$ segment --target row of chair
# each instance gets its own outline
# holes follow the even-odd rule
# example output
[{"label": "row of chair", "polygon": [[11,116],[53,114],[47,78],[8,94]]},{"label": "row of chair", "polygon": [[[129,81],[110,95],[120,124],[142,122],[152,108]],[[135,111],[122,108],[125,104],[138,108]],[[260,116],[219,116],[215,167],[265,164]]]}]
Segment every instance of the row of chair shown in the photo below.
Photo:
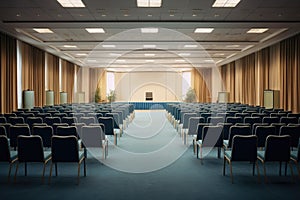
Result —
[{"label": "row of chair", "polygon": [[78,145],[78,141],[77,137],[73,136],[53,136],[51,139],[51,150],[44,150],[43,141],[41,137],[37,135],[31,136],[23,136],[25,135],[18,136],[17,140],[18,146],[17,151],[11,151],[9,147],[9,141],[6,136],[0,135],[0,147],[1,151],[0,160],[2,162],[9,162],[8,182],[9,181],[11,172],[12,165],[17,162],[16,167],[14,179],[16,183],[17,176],[19,167],[19,164],[24,163],[25,172],[25,176],[27,176],[27,163],[43,163],[42,181],[44,181],[45,170],[47,163],[51,160],[50,172],[49,179],[49,184],[51,179],[52,173],[52,169],[53,163],[55,166],[56,177],[58,173],[57,167],[57,163],[69,163],[73,162],[78,163],[78,185],[80,178],[80,166],[83,161],[84,165],[84,176],[86,176],[86,155],[84,151],[80,151]]}]

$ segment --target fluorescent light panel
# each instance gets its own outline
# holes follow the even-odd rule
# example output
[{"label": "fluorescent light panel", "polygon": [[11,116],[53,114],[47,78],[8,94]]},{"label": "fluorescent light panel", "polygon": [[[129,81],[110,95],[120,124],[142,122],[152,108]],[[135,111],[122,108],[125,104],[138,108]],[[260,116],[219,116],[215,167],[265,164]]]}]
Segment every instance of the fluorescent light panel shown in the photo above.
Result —
[{"label": "fluorescent light panel", "polygon": [[269,30],[268,28],[253,28],[248,31],[246,32],[249,33],[263,33]]},{"label": "fluorescent light panel", "polygon": [[156,48],[156,45],[143,45],[144,48]]},{"label": "fluorescent light panel", "polygon": [[145,60],[145,62],[152,63],[155,61],[153,60]]},{"label": "fluorescent light panel", "polygon": [[105,33],[104,29],[102,28],[85,28],[86,31],[90,33]]},{"label": "fluorescent light panel", "polygon": [[216,0],[212,6],[213,7],[236,7],[237,5],[240,1],[241,0]]},{"label": "fluorescent light panel", "polygon": [[213,28],[196,28],[194,32],[195,33],[210,33],[215,29]]},{"label": "fluorescent light panel", "polygon": [[85,7],[84,3],[80,0],[57,0],[58,4],[59,3],[64,7]]},{"label": "fluorescent light panel", "polygon": [[63,45],[63,47],[68,48],[77,48],[77,46],[75,45]]},{"label": "fluorescent light panel", "polygon": [[102,47],[105,48],[115,48],[117,46],[108,44],[103,44]]},{"label": "fluorescent light panel", "polygon": [[156,54],[152,54],[148,53],[149,54],[144,54],[144,56],[149,57],[154,57],[155,55]]},{"label": "fluorescent light panel", "polygon": [[177,55],[182,56],[190,56],[192,54],[190,53],[180,53]]},{"label": "fluorescent light panel", "polygon": [[33,28],[33,30],[39,33],[53,33],[53,31],[48,28]]},{"label": "fluorescent light panel", "polygon": [[161,7],[162,3],[162,0],[137,0],[137,7]]},{"label": "fluorescent light panel", "polygon": [[197,48],[199,46],[195,45],[184,45],[184,48]]},{"label": "fluorescent light panel", "polygon": [[141,32],[144,33],[158,33],[158,28],[141,28]]}]

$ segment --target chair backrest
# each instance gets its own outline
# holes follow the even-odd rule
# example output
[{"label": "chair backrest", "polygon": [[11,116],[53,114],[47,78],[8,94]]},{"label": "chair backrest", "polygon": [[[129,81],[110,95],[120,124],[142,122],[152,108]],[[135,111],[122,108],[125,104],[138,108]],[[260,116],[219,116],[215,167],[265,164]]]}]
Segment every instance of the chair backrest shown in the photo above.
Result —
[{"label": "chair backrest", "polygon": [[205,123],[210,123],[208,121],[208,117],[211,117],[212,115],[212,113],[202,113],[199,115],[205,119]]},{"label": "chair backrest", "polygon": [[269,124],[267,123],[254,123],[251,128],[252,130],[252,134],[255,135],[256,127],[259,126],[269,126]]},{"label": "chair backrest", "polygon": [[226,123],[230,123],[234,124],[239,123],[243,123],[243,118],[241,117],[227,117],[226,119]]},{"label": "chair backrest", "polygon": [[34,126],[32,130],[33,130],[32,133],[33,135],[37,135],[41,137],[43,142],[43,146],[46,147],[51,147],[51,139],[53,135],[53,128],[50,126]]},{"label": "chair backrest", "polygon": [[50,126],[51,126],[55,123],[61,123],[61,118],[59,117],[45,117],[44,122],[45,123],[49,125]]},{"label": "chair backrest", "polygon": [[189,118],[188,131],[188,135],[197,135],[197,130],[199,122],[200,123],[204,123],[204,118],[202,117],[191,117]]},{"label": "chair backrest", "polygon": [[82,141],[85,147],[102,147],[102,140],[106,139],[105,138],[105,135],[101,127],[99,126],[84,126],[81,128],[82,136]]},{"label": "chair backrest", "polygon": [[257,137],[254,135],[247,135],[249,136],[241,135],[236,135],[233,137],[232,146],[232,154],[231,160],[234,161],[246,161],[255,162],[257,159]]},{"label": "chair backrest", "polygon": [[262,119],[262,123],[266,123],[270,124],[275,123],[279,123],[280,122],[280,118],[276,117],[265,117]]},{"label": "chair backrest", "polygon": [[252,135],[250,126],[231,126],[229,136],[228,146],[231,147],[232,143],[232,140],[235,135]]},{"label": "chair backrest", "polygon": [[76,117],[62,117],[61,122],[62,123],[67,123],[69,126],[73,124],[73,123],[77,123],[78,121]]},{"label": "chair backrest", "polygon": [[0,123],[7,123],[7,121],[5,117],[0,117]]},{"label": "chair backrest", "polygon": [[62,113],[58,112],[59,113],[55,113],[54,112],[53,117],[60,117],[62,120],[63,117],[67,117],[68,115],[66,113]]},{"label": "chair backrest", "polygon": [[69,135],[73,136],[78,137],[77,129],[76,126],[58,126],[56,131],[56,135],[63,136],[71,136]]},{"label": "chair backrest", "polygon": [[248,113],[236,113],[235,116],[238,117],[242,117],[242,118],[244,122],[244,118],[250,116],[250,114]]},{"label": "chair backrest", "polygon": [[104,132],[106,136],[107,135],[114,135],[114,121],[112,117],[99,117],[98,120],[98,122],[104,124],[105,128]]},{"label": "chair backrest", "polygon": [[218,125],[216,124],[221,123],[225,122],[225,119],[223,117],[208,117],[207,122],[208,123],[209,123],[213,125]]},{"label": "chair backrest", "polygon": [[23,117],[25,123],[26,121],[27,123],[27,118],[30,117],[34,117],[35,116],[34,113],[22,113],[17,116],[22,117]]},{"label": "chair backrest", "polygon": [[252,125],[255,123],[261,123],[262,121],[260,117],[245,117],[244,119],[244,123],[248,123]]},{"label": "chair backrest", "polygon": [[290,143],[291,137],[288,135],[282,135],[278,136],[274,135],[271,135],[267,137],[265,147],[265,161],[277,161],[288,162],[290,159]]},{"label": "chair backrest", "polygon": [[255,134],[257,137],[257,146],[260,147],[265,147],[266,138],[270,135],[276,135],[276,128],[273,126],[257,126],[255,130]]},{"label": "chair backrest", "polygon": [[43,122],[46,117],[51,117],[51,114],[49,113],[39,113],[35,116],[40,117],[43,119]]},{"label": "chair backrest", "polygon": [[32,129],[33,124],[36,123],[43,123],[43,119],[40,117],[28,117],[27,119],[27,123]]},{"label": "chair backrest", "polygon": [[120,125],[119,127],[120,123],[119,114],[117,113],[107,113],[106,116],[108,117],[112,117],[114,120],[114,128],[116,129],[120,129]]},{"label": "chair backrest", "polygon": [[41,137],[36,135],[34,136],[25,136],[21,135],[17,137],[18,146],[18,150],[17,148],[18,154],[18,161],[21,162],[43,162],[44,160],[43,146],[42,139]]},{"label": "chair backrest", "polygon": [[25,122],[24,118],[22,117],[9,117],[8,122],[12,124],[12,125],[19,124],[24,124]]},{"label": "chair backrest", "polygon": [[52,161],[53,163],[60,162],[78,162],[79,160],[79,155],[78,151],[79,149],[78,145],[78,141],[77,137],[73,136],[58,136],[54,135],[52,138],[52,144],[51,148],[52,156]]},{"label": "chair backrest", "polygon": [[218,123],[217,125],[222,127],[223,129],[222,133],[223,135],[223,139],[227,140],[229,136],[230,128],[230,127],[234,125],[230,123]]},{"label": "chair backrest", "polygon": [[0,124],[0,135],[5,136],[7,136],[6,130],[5,126],[1,126]]},{"label": "chair backrest", "polygon": [[282,126],[280,129],[280,135],[289,135],[291,138],[291,147],[298,147],[298,143],[300,135],[300,126]]},{"label": "chair backrest", "polygon": [[198,123],[197,128],[197,135],[196,139],[197,141],[202,139],[203,129],[204,126],[208,126],[212,124],[206,123]]},{"label": "chair backrest", "polygon": [[79,119],[79,123],[86,123],[84,124],[88,125],[92,123],[96,123],[95,117],[82,117]]},{"label": "chair backrest", "polygon": [[287,117],[288,116],[289,117],[293,117],[300,118],[300,113],[288,113]]},{"label": "chair backrest", "polygon": [[0,162],[9,162],[11,161],[10,152],[8,138],[4,135],[0,135]]},{"label": "chair backrest", "polygon": [[298,119],[295,117],[281,117],[280,119],[280,123],[291,124],[289,123],[296,124],[298,123]]},{"label": "chair backrest", "polygon": [[183,129],[187,129],[189,124],[189,119],[192,117],[197,117],[197,113],[185,113],[183,116],[183,126],[182,127]]},{"label": "chair backrest", "polygon": [[282,123],[272,123],[271,126],[274,126],[276,130],[275,134],[273,135],[280,135],[280,129],[282,126],[286,126],[286,124]]},{"label": "chair backrest", "polygon": [[208,147],[222,147],[223,143],[222,131],[222,127],[220,126],[205,126],[203,127],[202,136],[202,142],[203,146]]},{"label": "chair backrest", "polygon": [[26,136],[30,136],[30,130],[28,125],[24,126],[11,126],[10,129],[10,146],[13,147],[17,147],[17,140],[18,136],[22,135]]}]

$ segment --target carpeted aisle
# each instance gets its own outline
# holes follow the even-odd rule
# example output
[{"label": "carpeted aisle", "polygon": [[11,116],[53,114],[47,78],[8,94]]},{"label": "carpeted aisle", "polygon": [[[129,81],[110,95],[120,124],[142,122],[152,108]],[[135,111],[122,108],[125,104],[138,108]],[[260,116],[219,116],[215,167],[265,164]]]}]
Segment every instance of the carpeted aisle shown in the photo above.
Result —
[{"label": "carpeted aisle", "polygon": [[[186,152],[181,139],[176,132],[165,118],[164,112],[158,111],[137,112],[136,117],[126,130],[126,132],[119,142],[119,147],[109,146],[109,156],[103,165],[90,154],[87,163],[87,177],[81,177],[80,184],[76,186],[77,168],[76,164],[59,165],[58,177],[53,176],[51,184],[41,182],[42,166],[38,164],[28,164],[28,177],[24,176],[23,164],[21,165],[17,179],[17,183],[13,184],[13,175],[10,183],[7,183],[7,164],[0,164],[0,191],[1,199],[61,199],[68,200],[82,199],[105,200],[116,199],[133,200],[137,199],[144,200],[160,199],[164,200],[185,199],[244,199],[299,199],[300,195],[299,184],[299,177],[296,183],[290,183],[290,175],[279,177],[277,164],[267,164],[268,175],[270,183],[265,184],[261,176],[262,183],[257,183],[257,177],[252,175],[252,166],[247,164],[233,164],[233,170],[235,183],[231,184],[228,167],[225,178],[222,174],[223,159],[216,159],[216,152],[211,152],[205,159],[202,166],[189,147]],[[49,165],[46,170],[46,178],[49,176]],[[183,155],[177,158],[173,155],[180,155],[183,151]],[[160,162],[170,160],[173,162]],[[261,173],[263,168],[259,165]],[[135,155],[130,157],[126,155]],[[112,165],[112,168],[106,165]],[[294,165],[294,174],[296,170]],[[143,155],[146,159],[141,158]]]}]

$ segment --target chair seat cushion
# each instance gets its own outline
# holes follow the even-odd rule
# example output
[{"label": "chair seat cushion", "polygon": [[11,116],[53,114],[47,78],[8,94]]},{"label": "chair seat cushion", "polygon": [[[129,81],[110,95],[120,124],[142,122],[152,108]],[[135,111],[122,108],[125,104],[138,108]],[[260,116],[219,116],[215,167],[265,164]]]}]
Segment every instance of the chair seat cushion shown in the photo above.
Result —
[{"label": "chair seat cushion", "polygon": [[197,143],[197,144],[201,146],[203,144],[202,140],[198,140]]},{"label": "chair seat cushion", "polygon": [[227,148],[228,148],[229,142],[229,140],[223,140],[223,145]]},{"label": "chair seat cushion", "polygon": [[264,160],[265,156],[265,151],[257,151],[257,156],[262,159]]},{"label": "chair seat cushion", "polygon": [[232,153],[232,151],[228,150],[229,151],[225,151],[224,154],[227,158],[231,159]]},{"label": "chair seat cushion", "polygon": [[297,157],[298,151],[291,151],[291,158],[295,159],[295,160],[299,161],[299,158]]},{"label": "chair seat cushion", "polygon": [[10,151],[10,159],[12,160],[16,159],[18,155],[17,151]]},{"label": "chair seat cushion", "polygon": [[50,158],[52,154],[51,155],[51,151],[44,151],[44,159],[46,160]]},{"label": "chair seat cushion", "polygon": [[85,152],[83,151],[79,151],[79,160],[81,160],[84,156]]}]

